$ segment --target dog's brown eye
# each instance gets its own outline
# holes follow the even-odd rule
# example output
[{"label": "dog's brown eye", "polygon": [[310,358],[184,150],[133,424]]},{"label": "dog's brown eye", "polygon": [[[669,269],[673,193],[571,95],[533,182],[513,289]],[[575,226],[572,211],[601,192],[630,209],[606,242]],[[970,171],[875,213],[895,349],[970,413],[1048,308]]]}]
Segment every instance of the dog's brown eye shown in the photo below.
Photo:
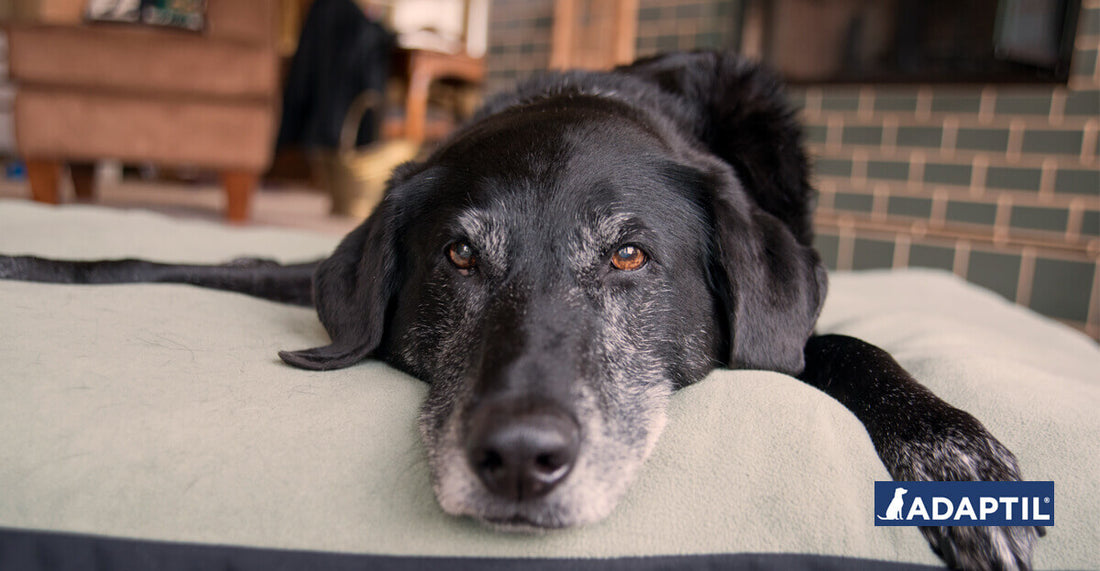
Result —
[{"label": "dog's brown eye", "polygon": [[476,266],[477,261],[474,249],[468,243],[459,241],[454,243],[449,246],[447,254],[450,261],[457,269],[468,272]]},{"label": "dog's brown eye", "polygon": [[645,253],[638,247],[631,245],[621,246],[612,256],[611,261],[613,267],[622,271],[634,271],[639,269],[645,265],[648,259]]}]

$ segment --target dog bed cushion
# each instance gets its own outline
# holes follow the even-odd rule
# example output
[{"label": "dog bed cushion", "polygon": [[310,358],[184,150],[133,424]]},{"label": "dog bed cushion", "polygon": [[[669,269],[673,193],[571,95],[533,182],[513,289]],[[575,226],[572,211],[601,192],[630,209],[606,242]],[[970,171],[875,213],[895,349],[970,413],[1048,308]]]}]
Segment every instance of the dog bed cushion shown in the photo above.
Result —
[{"label": "dog bed cushion", "polygon": [[[890,479],[861,424],[836,401],[788,376],[769,372],[720,370],[673,396],[667,430],[627,495],[608,520],[585,527],[532,535],[503,534],[443,513],[434,500],[415,423],[426,385],[375,360],[333,372],[306,372],[282,364],[275,352],[325,344],[327,337],[312,310],[183,285],[67,286],[0,281],[0,568],[103,565],[178,568],[226,566],[268,568],[275,562],[311,567],[413,568],[444,557],[451,565],[617,568],[755,566],[941,565],[916,528],[874,526],[873,481]],[[906,271],[834,274],[819,330],[856,335],[886,349],[941,398],[974,414],[1018,456],[1026,479],[1055,481],[1056,522],[1034,552],[1036,568],[1100,568],[1100,414],[1100,352],[1093,340],[943,272]],[[139,257],[171,262],[214,263],[250,254],[291,262],[326,256],[338,236],[173,220],[151,213],[80,206],[51,207],[0,200],[0,253],[83,259]]]}]

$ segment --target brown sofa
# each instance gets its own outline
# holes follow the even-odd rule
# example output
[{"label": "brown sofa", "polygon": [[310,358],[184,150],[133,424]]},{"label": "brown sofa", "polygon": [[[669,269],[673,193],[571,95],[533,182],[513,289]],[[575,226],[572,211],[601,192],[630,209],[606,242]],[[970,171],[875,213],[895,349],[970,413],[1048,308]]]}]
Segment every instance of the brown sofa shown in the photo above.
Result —
[{"label": "brown sofa", "polygon": [[18,87],[14,109],[17,152],[26,160],[33,199],[56,204],[59,200],[58,184],[65,162],[70,164],[77,196],[91,197],[92,178],[86,164],[99,159],[206,168],[218,171],[226,191],[226,216],[235,222],[247,220],[250,198],[261,174],[271,162],[278,83],[276,40],[277,0],[207,0],[206,29],[201,33],[123,24],[85,23],[83,0],[28,0],[28,10],[9,25],[10,71]]}]

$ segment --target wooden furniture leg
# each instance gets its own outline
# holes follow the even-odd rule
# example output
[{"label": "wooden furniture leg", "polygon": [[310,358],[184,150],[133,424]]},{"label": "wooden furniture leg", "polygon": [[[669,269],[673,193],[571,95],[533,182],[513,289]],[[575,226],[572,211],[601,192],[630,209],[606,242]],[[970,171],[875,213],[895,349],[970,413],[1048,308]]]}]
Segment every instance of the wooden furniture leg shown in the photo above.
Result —
[{"label": "wooden furniture leg", "polygon": [[73,183],[75,194],[78,200],[84,202],[90,202],[94,200],[95,196],[95,165],[90,163],[70,163],[69,166],[70,173]]},{"label": "wooden furniture leg", "polygon": [[246,223],[249,218],[250,205],[253,192],[257,185],[259,178],[257,173],[246,171],[237,171],[231,170],[220,172],[221,181],[226,193],[227,200],[226,205],[226,217],[230,222],[239,223]]},{"label": "wooden furniture leg", "polygon": [[429,91],[432,75],[431,69],[415,66],[411,73],[406,100],[406,116],[405,137],[417,143],[424,142],[425,129]]},{"label": "wooden furniture leg", "polygon": [[61,164],[58,160],[40,159],[26,159],[27,174],[33,201],[56,205],[60,203],[59,188],[61,169]]}]

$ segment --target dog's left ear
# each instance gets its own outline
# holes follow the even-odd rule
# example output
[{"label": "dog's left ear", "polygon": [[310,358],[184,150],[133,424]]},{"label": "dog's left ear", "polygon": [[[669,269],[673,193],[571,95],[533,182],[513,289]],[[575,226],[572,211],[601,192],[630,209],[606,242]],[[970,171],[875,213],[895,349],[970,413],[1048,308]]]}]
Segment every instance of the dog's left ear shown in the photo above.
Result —
[{"label": "dog's left ear", "polygon": [[379,347],[385,330],[386,310],[397,289],[394,219],[393,192],[387,192],[387,196],[367,220],[343,239],[333,254],[318,267],[314,277],[314,301],[318,315],[332,341],[329,345],[298,351],[283,351],[278,354],[286,363],[303,369],[326,370],[348,367],[361,361]]},{"label": "dog's left ear", "polygon": [[648,81],[675,98],[673,103],[689,131],[723,164],[704,169],[710,172],[711,206],[715,228],[713,277],[730,313],[730,367],[767,369],[792,374],[801,373],[804,366],[803,348],[812,331],[825,296],[827,279],[823,265],[812,247],[811,212],[813,193],[799,125],[784,96],[781,81],[767,69],[729,54],[701,52],[654,57],[619,69],[621,73]]},{"label": "dog's left ear", "polygon": [[800,374],[804,367],[804,346],[811,334],[825,298],[827,283],[826,271],[814,249],[797,241],[787,225],[750,202],[740,190],[739,184],[730,174],[713,195],[714,249],[712,273],[727,309],[729,321],[730,367],[771,370],[793,375]]}]

